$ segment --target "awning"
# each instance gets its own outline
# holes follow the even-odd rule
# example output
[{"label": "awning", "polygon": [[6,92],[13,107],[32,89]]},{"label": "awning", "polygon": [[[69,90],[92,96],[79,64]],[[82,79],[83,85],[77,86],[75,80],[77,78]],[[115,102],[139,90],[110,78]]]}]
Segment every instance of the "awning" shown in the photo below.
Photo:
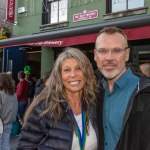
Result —
[{"label": "awning", "polygon": [[[73,27],[50,31],[48,32],[39,33],[31,35],[25,35],[20,37],[12,38],[4,40],[0,40],[0,48],[5,47],[9,47],[19,45],[33,45],[42,46],[59,47],[70,46],[79,44],[94,43],[95,41],[96,35],[99,31],[101,29],[104,27],[109,26],[116,26],[122,29],[124,29],[128,36],[129,40],[137,40],[150,38],[150,16],[149,14],[145,14],[143,15],[139,15],[127,18],[114,20],[110,20],[99,23],[90,24],[86,25]],[[30,43],[27,42],[31,41],[30,42]]]},{"label": "awning", "polygon": [[[97,35],[97,33],[93,33],[95,34],[90,34],[78,36],[70,37],[66,38],[62,38],[53,40],[42,41],[33,43],[28,43],[24,45],[38,46],[42,46],[59,47],[63,47],[77,45],[90,43],[94,43],[96,39]],[[139,27],[128,29],[124,29],[124,31],[127,35],[129,41],[134,40],[149,39],[150,37],[150,26],[142,26],[144,27]]]},{"label": "awning", "polygon": [[24,45],[40,46],[44,46],[57,47],[63,47],[77,45],[90,43],[94,43],[97,35],[97,33],[93,34],[90,34],[78,36],[70,37],[66,38],[62,38],[53,40],[41,41],[42,42],[28,43]]},{"label": "awning", "polygon": [[[40,46],[57,47],[63,47],[77,45],[90,43],[94,43],[96,39],[98,33],[92,33],[94,34],[89,34],[77,36],[68,37],[64,38],[60,38],[52,40],[41,41],[29,43],[19,44],[13,44],[9,45],[9,47],[12,46],[22,46],[20,45],[29,46]],[[129,41],[133,40],[150,39],[150,26],[144,26],[140,27],[137,27],[128,29],[124,29],[124,30],[127,35]]]},{"label": "awning", "polygon": [[132,40],[139,40],[146,39],[150,39],[150,26],[141,26],[143,27],[139,27],[128,29],[126,29],[124,30],[127,35],[129,41]]}]

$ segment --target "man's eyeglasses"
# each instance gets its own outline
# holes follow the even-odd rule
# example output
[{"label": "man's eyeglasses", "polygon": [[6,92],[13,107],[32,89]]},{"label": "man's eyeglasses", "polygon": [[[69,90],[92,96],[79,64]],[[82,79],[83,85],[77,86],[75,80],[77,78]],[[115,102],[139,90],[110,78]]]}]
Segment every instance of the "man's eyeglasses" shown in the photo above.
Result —
[{"label": "man's eyeglasses", "polygon": [[110,50],[104,48],[96,49],[96,51],[97,51],[99,56],[102,57],[106,57],[110,52],[112,56],[117,57],[121,57],[122,56],[122,52],[128,49],[128,47],[124,47],[126,48],[114,48]]}]

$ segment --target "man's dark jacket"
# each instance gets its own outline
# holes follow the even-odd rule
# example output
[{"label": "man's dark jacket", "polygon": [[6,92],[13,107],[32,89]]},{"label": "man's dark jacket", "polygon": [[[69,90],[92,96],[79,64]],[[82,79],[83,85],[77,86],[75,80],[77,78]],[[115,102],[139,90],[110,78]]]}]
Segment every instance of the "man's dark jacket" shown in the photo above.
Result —
[{"label": "man's dark jacket", "polygon": [[[138,86],[133,95],[132,93],[132,95],[127,108],[126,111],[123,122],[122,128],[122,132],[115,150],[150,150],[150,80],[147,78],[143,78],[145,77],[141,78]],[[103,113],[103,102],[102,97],[104,97],[104,90],[101,86],[100,91],[100,92],[98,96],[99,107],[98,110],[100,133],[100,150],[103,150],[104,148],[104,140],[103,121],[103,117],[102,119]]]},{"label": "man's dark jacket", "polygon": [[[30,115],[26,128],[23,128],[21,133],[20,138],[19,144],[17,150],[71,150],[73,138],[74,129],[73,126],[73,118],[71,113],[70,112],[69,106],[67,102],[62,102],[61,105],[65,111],[64,116],[61,120],[57,121],[56,125],[55,126],[54,119],[49,116],[50,115],[45,115],[43,118],[39,117],[40,112],[45,108],[45,102],[41,102],[34,110]],[[92,125],[96,133],[98,139],[98,130],[96,114],[96,104],[95,107],[92,103],[92,107],[88,107],[89,117]],[[97,150],[99,149],[98,147]]]}]

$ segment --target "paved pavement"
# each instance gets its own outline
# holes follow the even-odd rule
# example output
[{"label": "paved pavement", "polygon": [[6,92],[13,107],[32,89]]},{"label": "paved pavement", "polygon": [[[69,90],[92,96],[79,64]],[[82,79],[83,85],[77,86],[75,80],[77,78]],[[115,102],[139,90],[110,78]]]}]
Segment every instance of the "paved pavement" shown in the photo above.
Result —
[{"label": "paved pavement", "polygon": [[11,135],[10,141],[11,149],[12,150],[16,150],[17,148],[18,143],[19,139],[19,136],[15,135]]}]

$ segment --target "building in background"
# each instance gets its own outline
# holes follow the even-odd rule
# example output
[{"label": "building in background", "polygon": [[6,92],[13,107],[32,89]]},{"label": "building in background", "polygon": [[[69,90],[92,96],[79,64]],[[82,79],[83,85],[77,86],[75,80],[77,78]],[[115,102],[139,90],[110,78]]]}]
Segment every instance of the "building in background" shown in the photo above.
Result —
[{"label": "building in background", "polygon": [[[95,39],[97,34],[99,30],[105,26],[117,26],[123,29],[127,33],[129,40],[129,44],[131,48],[131,52],[130,61],[139,64],[145,62],[150,62],[150,42],[149,44],[150,36],[150,0],[83,0],[20,0],[16,0],[15,3],[16,10],[15,15],[15,19],[13,29],[13,33],[16,37],[20,37],[20,39],[24,40],[24,43],[19,44],[19,42],[7,44],[8,48],[4,48],[4,51],[11,51],[16,48],[20,54],[21,52],[25,59],[24,64],[31,66],[33,73],[38,75],[42,75],[48,70],[52,69],[55,60],[57,56],[62,50],[63,47],[68,46],[73,46],[79,48],[87,54],[93,65],[95,70],[95,64],[93,58],[93,52]],[[32,36],[33,38],[37,35],[42,35],[43,33],[47,33],[51,36],[46,40],[42,40],[42,36],[36,42],[32,42]],[[7,61],[7,69],[9,64],[9,58]],[[27,36],[30,38],[22,38]],[[11,57],[11,53],[7,58]],[[10,64],[16,60],[12,60]],[[16,53],[13,58],[17,56]],[[11,46],[17,46],[14,48]],[[0,45],[1,47],[1,40]]]}]

